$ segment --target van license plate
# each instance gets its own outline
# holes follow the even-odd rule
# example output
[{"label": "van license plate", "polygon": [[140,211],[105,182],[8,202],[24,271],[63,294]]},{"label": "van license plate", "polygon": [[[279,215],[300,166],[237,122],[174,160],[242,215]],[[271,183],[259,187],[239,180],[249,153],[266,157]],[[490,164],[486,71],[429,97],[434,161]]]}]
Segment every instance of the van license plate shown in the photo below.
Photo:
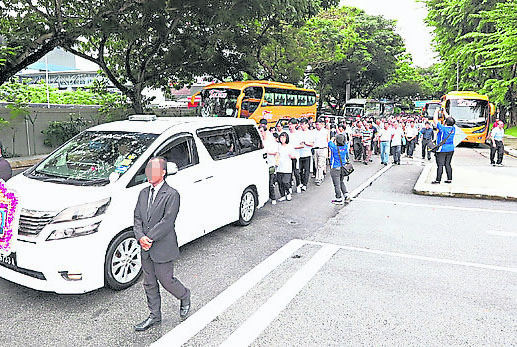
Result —
[{"label": "van license plate", "polygon": [[9,253],[11,254],[7,255],[0,254],[0,265],[3,265],[9,268],[16,268],[17,266],[17,262],[16,253]]}]

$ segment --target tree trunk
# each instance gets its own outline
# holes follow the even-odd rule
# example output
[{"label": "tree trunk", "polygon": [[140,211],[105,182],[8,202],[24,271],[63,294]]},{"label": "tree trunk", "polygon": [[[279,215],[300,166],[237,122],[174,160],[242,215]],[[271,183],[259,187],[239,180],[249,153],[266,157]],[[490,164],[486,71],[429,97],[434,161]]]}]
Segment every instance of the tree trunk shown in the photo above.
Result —
[{"label": "tree trunk", "polygon": [[136,86],[130,91],[129,95],[128,95],[132,103],[132,107],[135,112],[135,114],[142,114],[144,113],[144,109],[143,105],[142,98],[141,88],[140,88]]},{"label": "tree trunk", "polygon": [[[514,83],[512,82],[509,87],[510,103],[510,119],[509,123],[514,126],[516,126],[517,124],[517,116],[515,111],[514,88]],[[512,68],[512,78],[513,80],[516,76],[517,68],[517,64],[514,64]]]}]

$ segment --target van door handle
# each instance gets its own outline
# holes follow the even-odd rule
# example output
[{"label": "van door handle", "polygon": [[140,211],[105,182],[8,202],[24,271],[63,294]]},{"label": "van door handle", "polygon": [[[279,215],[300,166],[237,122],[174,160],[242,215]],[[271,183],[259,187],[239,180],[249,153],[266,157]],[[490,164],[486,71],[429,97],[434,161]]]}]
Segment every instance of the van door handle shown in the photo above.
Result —
[{"label": "van door handle", "polygon": [[200,179],[195,181],[192,183],[197,183],[202,182],[202,179]]},{"label": "van door handle", "polygon": [[207,180],[213,178],[213,176],[209,176],[205,178]]}]

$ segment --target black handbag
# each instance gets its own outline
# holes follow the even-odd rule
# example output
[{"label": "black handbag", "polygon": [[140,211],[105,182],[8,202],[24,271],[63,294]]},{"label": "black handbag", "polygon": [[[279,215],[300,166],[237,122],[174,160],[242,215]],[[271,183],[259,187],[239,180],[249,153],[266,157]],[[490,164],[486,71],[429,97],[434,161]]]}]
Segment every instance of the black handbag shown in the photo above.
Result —
[{"label": "black handbag", "polygon": [[340,160],[340,165],[341,165],[340,169],[342,174],[347,177],[347,181],[349,181],[349,175],[354,171],[354,167],[353,166],[350,162],[346,162],[344,166],[343,165],[342,159],[340,153],[339,147],[337,145],[338,152],[338,156]]},{"label": "black handbag", "polygon": [[432,140],[429,146],[431,152],[436,153],[437,150],[444,144],[454,131],[454,127],[445,138],[438,144],[437,145],[435,140]]}]

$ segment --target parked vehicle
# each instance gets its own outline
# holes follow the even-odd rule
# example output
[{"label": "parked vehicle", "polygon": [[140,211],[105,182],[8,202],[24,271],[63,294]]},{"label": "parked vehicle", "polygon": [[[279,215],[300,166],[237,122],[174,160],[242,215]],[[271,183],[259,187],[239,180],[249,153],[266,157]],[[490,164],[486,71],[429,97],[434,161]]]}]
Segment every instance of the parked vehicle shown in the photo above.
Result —
[{"label": "parked vehicle", "polygon": [[84,293],[107,285],[114,289],[123,289],[135,284],[141,273],[140,248],[132,230],[134,210],[139,192],[148,185],[145,173],[145,166],[150,157],[158,155],[167,158],[167,183],[179,191],[181,199],[176,225],[179,246],[183,245],[216,229],[233,222],[244,226],[251,222],[257,208],[262,207],[268,199],[268,168],[261,140],[254,121],[245,119],[188,117],[158,118],[154,116],[131,116],[130,120],[103,124],[84,131],[57,149],[41,162],[25,172],[12,178],[7,186],[17,192],[21,209],[16,248],[14,252],[0,261],[0,277],[34,289],[62,293]]}]

